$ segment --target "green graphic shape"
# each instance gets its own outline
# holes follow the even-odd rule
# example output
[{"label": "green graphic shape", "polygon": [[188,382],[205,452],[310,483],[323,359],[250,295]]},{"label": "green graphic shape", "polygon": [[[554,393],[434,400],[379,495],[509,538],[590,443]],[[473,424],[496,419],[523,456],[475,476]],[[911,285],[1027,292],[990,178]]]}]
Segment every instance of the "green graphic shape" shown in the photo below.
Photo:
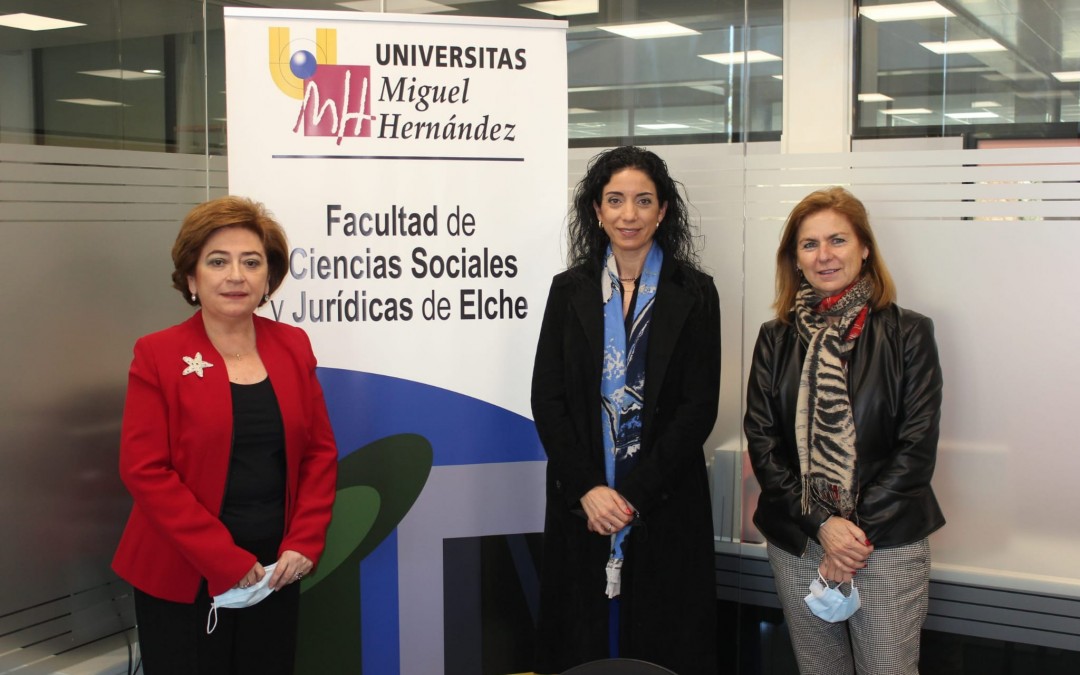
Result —
[{"label": "green graphic shape", "polygon": [[361,617],[360,562],[383,542],[409,511],[424,487],[432,467],[433,451],[429,440],[417,434],[400,434],[381,439],[358,449],[341,460],[338,466],[338,491],[324,555],[317,573],[303,583],[301,590],[299,639],[295,673],[303,674],[326,673],[357,675],[362,673],[361,625],[363,621],[396,621],[396,617]]}]

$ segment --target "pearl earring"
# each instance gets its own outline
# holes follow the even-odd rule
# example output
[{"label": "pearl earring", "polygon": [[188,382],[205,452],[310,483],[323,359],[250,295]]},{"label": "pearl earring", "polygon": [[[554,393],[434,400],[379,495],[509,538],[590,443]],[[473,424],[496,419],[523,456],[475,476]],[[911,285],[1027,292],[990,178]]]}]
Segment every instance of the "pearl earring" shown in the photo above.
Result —
[{"label": "pearl earring", "polygon": [[598,218],[598,227],[601,229],[603,229],[603,225],[602,220],[599,220]]},{"label": "pearl earring", "polygon": [[268,293],[265,293],[263,297],[263,301],[264,303],[269,301],[270,297]]},{"label": "pearl earring", "polygon": [[192,302],[197,302],[197,295],[194,293],[192,293],[190,297]]}]

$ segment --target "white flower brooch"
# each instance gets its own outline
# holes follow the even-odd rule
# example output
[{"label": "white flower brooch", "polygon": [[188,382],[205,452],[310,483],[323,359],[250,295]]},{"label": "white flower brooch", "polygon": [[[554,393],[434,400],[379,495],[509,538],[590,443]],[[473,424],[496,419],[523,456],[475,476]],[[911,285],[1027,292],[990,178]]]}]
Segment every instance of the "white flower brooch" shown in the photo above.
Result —
[{"label": "white flower brooch", "polygon": [[201,379],[203,376],[203,368],[213,367],[213,364],[202,360],[201,352],[196,352],[194,357],[183,356],[183,361],[189,365],[181,373],[185,376],[194,373]]}]

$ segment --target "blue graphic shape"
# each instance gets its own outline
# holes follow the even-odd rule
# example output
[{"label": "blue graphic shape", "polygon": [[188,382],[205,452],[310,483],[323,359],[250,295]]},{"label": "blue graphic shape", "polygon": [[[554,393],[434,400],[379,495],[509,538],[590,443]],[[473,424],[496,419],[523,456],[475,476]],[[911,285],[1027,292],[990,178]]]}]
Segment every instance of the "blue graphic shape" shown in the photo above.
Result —
[{"label": "blue graphic shape", "polygon": [[397,533],[396,529],[360,564],[361,588],[361,611],[364,618],[361,627],[363,673],[380,673],[393,674],[400,673],[400,642],[398,589]]},{"label": "blue graphic shape", "polygon": [[500,407],[453,391],[399,378],[341,369],[319,368],[317,373],[323,388],[339,451],[344,455],[375,440],[398,434],[417,434],[427,439],[433,447],[433,466],[546,460],[545,454],[532,420]]},{"label": "blue graphic shape", "polygon": [[[532,420],[495,405],[446,389],[393,377],[340,369],[319,367],[317,372],[324,394],[339,453],[343,457],[377,440],[399,434],[417,434],[427,439],[433,450],[433,466],[441,466],[547,460]],[[397,533],[395,528],[360,564],[362,625],[361,634],[363,673],[400,675],[400,609],[397,592],[398,576]]]},{"label": "blue graphic shape", "polygon": [[304,50],[298,50],[292,56],[289,63],[292,74],[300,79],[305,80],[311,77],[317,71],[318,64],[315,57],[311,52]]}]

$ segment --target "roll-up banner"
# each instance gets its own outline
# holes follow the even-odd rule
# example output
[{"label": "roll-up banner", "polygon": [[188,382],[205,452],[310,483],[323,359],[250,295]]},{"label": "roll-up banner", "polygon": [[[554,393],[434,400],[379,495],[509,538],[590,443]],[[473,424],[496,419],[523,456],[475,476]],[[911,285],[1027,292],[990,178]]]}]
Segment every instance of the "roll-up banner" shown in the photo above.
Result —
[{"label": "roll-up banner", "polygon": [[537,577],[536,534],[542,530],[544,454],[531,421],[529,387],[534,351],[550,277],[561,268],[567,185],[565,21],[225,8],[229,191],[264,202],[288,232],[290,252],[285,282],[261,313],[303,327],[311,337],[340,454],[338,493],[327,548],[316,573],[303,581],[298,673],[422,674],[519,671],[528,669]]}]

